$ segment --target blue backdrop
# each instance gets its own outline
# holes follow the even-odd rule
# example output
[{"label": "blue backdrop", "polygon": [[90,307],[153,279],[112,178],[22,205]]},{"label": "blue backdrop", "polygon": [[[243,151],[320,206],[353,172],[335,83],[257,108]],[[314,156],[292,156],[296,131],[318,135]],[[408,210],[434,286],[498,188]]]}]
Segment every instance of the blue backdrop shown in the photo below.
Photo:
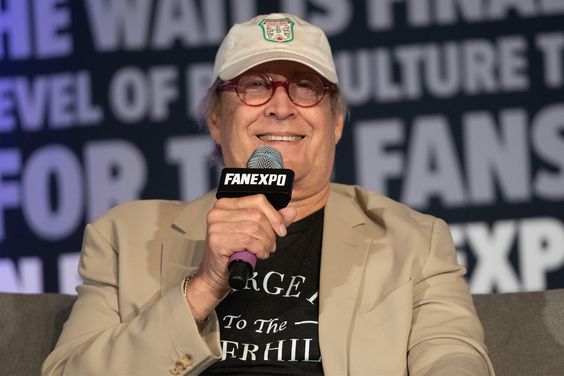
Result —
[{"label": "blue backdrop", "polygon": [[79,281],[76,270],[84,225],[117,203],[142,198],[191,199],[214,187],[217,172],[208,159],[213,144],[194,119],[199,100],[209,85],[215,51],[231,24],[271,11],[289,11],[322,27],[330,37],[343,91],[349,99],[351,115],[337,153],[334,181],[359,184],[388,195],[417,209],[443,217],[451,226],[460,261],[467,265],[472,292],[537,290],[564,286],[564,0],[363,0],[292,0],[267,2],[255,0],[113,0],[0,0],[0,290],[29,292],[50,291],[72,292]]}]

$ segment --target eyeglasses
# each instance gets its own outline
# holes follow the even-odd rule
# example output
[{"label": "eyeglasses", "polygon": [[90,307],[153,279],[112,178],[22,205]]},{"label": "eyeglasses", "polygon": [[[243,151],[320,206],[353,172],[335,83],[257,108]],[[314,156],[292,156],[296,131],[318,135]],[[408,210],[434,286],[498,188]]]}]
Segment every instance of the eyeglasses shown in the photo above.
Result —
[{"label": "eyeglasses", "polygon": [[219,84],[218,90],[235,90],[240,100],[247,105],[255,107],[260,106],[268,102],[272,97],[277,87],[284,87],[289,98],[295,105],[306,108],[315,106],[321,101],[327,91],[335,91],[337,87],[332,84],[327,84],[318,76],[312,73],[300,73],[292,77],[286,81],[273,81],[271,77],[263,73],[250,71],[243,74],[236,79]]}]

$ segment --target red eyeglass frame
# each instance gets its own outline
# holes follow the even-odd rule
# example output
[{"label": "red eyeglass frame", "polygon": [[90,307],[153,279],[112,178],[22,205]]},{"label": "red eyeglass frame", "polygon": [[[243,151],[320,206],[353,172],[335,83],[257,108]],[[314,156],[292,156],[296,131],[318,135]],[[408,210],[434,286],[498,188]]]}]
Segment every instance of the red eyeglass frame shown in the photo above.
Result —
[{"label": "red eyeglass frame", "polygon": [[[320,77],[312,73],[302,72],[294,75],[285,81],[275,81],[266,73],[255,71],[248,71],[234,79],[220,83],[217,88],[219,90],[234,90],[237,94],[237,96],[241,102],[250,107],[259,107],[269,102],[273,97],[277,87],[284,87],[290,101],[297,106],[304,108],[314,107],[322,101],[328,91],[336,91],[337,87],[335,84],[327,83]],[[309,105],[303,105],[295,102],[290,94],[289,87],[291,81],[296,77],[303,74],[310,74],[318,78],[323,85],[323,93],[316,103]],[[240,79],[248,73],[258,74],[267,78],[271,85],[271,95],[267,100],[259,104],[250,104],[244,101],[238,91],[238,83]]]}]

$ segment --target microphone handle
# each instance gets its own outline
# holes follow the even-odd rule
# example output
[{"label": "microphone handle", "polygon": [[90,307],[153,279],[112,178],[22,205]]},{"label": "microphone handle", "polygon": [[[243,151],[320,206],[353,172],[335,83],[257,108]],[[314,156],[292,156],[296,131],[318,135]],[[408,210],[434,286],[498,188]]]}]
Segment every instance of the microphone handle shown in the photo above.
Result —
[{"label": "microphone handle", "polygon": [[254,254],[246,250],[242,250],[232,254],[229,259],[228,269],[230,274],[228,282],[231,288],[239,290],[244,288],[248,279],[251,275],[255,268],[257,259]]}]

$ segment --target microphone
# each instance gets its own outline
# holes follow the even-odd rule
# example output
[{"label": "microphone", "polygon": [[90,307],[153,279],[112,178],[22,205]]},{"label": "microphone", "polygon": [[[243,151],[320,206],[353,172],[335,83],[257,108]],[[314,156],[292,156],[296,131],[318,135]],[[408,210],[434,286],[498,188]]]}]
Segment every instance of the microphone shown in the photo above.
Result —
[{"label": "microphone", "polygon": [[[225,197],[242,197],[257,194],[264,194],[267,199],[276,210],[286,207],[291,198],[294,175],[292,170],[283,168],[283,159],[279,150],[271,146],[265,145],[256,148],[248,159],[247,168],[223,168],[216,195],[217,199]],[[256,265],[256,256],[246,250],[241,250],[230,256],[228,267],[230,273],[229,284],[233,289],[240,289],[244,288]]]}]

